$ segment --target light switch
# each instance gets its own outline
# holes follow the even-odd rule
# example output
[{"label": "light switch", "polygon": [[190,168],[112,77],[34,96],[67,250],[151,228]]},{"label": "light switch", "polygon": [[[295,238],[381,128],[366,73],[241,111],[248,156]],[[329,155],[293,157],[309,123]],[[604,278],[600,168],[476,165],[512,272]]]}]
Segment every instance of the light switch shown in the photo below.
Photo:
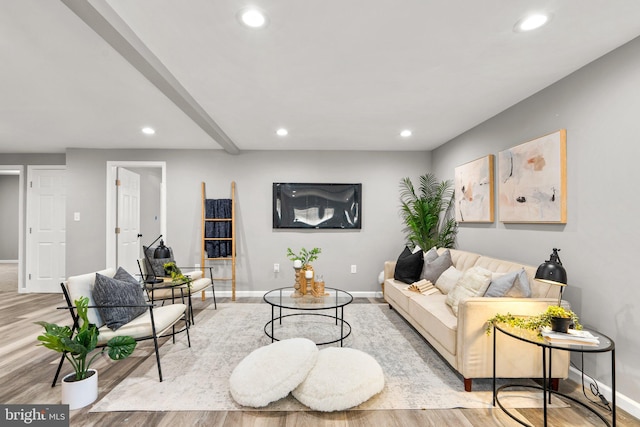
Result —
[{"label": "light switch", "polygon": [[74,221],[80,221],[80,212],[74,212]]}]

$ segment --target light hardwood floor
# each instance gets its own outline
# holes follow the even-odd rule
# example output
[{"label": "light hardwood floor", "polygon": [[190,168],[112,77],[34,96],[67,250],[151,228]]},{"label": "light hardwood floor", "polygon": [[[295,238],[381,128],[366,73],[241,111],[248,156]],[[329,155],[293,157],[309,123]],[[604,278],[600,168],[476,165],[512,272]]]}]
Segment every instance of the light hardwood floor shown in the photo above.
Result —
[{"label": "light hardwood floor", "polygon": [[[246,411],[136,412],[89,413],[89,407],[71,412],[71,426],[114,426],[118,425],[141,426],[389,426],[405,427],[410,426],[515,426],[519,425],[499,409],[397,410],[363,411],[344,411],[335,413]],[[54,388],[50,386],[59,359],[59,355],[36,345],[36,338],[41,328],[32,322],[40,320],[67,323],[68,313],[55,307],[64,305],[60,294],[19,294],[15,292],[1,292],[0,300],[0,403],[60,403],[60,385]],[[151,342],[142,342],[131,358],[117,362],[102,357],[94,366],[99,369],[100,399],[148,357],[153,357],[153,348]],[[597,426],[603,424],[598,418],[581,409],[569,408],[549,409],[549,426]],[[542,425],[542,411],[538,409],[520,409],[519,415],[534,425]],[[618,409],[617,425],[621,427],[640,426],[640,422]],[[571,381],[561,381],[561,391],[583,398],[581,388]],[[203,302],[194,298],[196,314],[204,306],[214,303],[210,298]],[[238,303],[259,301],[259,299],[239,299]],[[192,333],[207,333],[194,326]]]}]

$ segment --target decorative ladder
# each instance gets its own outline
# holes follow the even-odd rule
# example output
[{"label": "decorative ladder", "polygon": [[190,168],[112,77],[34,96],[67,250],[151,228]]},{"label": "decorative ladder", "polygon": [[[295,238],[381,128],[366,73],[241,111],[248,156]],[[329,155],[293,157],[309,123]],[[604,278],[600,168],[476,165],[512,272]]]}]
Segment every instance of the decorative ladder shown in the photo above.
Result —
[{"label": "decorative ladder", "polygon": [[[231,282],[232,298],[234,302],[236,298],[236,243],[235,220],[235,182],[231,181],[231,217],[219,218],[213,218],[207,217],[206,206],[207,201],[205,187],[205,183],[202,181],[202,239],[201,256],[203,272],[207,262],[211,263],[222,262],[226,265],[227,262],[231,262],[230,276],[222,277],[213,277],[212,280],[217,281]],[[207,242],[231,242],[231,256],[209,257],[207,251]],[[221,222],[230,223],[230,233],[231,237],[206,237],[206,229],[208,223],[219,223]],[[205,296],[203,290],[202,299],[204,300]]]}]

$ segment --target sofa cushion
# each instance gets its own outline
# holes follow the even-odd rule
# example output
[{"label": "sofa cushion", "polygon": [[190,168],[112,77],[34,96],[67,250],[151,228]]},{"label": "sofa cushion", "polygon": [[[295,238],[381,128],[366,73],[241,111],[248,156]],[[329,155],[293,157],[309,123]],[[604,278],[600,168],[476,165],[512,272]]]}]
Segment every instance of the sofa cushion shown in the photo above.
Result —
[{"label": "sofa cushion", "polygon": [[421,279],[425,279],[430,281],[435,284],[440,275],[452,265],[451,255],[449,250],[445,250],[444,252],[435,259],[429,262],[425,262],[422,271]]},{"label": "sofa cushion", "polygon": [[455,286],[463,275],[463,271],[458,270],[454,266],[450,266],[447,270],[444,271],[436,281],[435,286],[444,294],[448,294]]},{"label": "sofa cushion", "polygon": [[93,291],[93,298],[98,306],[115,306],[113,307],[99,307],[98,309],[107,326],[114,331],[147,311],[146,303],[141,286],[137,283],[132,283],[119,280],[96,273],[95,283]]},{"label": "sofa cushion", "polygon": [[415,253],[411,252],[407,246],[400,255],[397,261],[394,273],[394,279],[410,284],[420,279],[420,274],[421,274],[424,262],[424,256],[422,250]]},{"label": "sofa cushion", "polygon": [[406,312],[409,310],[409,300],[417,293],[407,290],[407,285],[394,279],[387,279],[385,282],[384,297],[390,304]]},{"label": "sofa cushion", "polygon": [[458,318],[452,312],[448,305],[445,303],[447,296],[442,294],[435,294],[433,295],[416,295],[411,301],[409,308],[409,315],[430,334],[443,347],[451,354],[456,354],[457,348],[456,344]]},{"label": "sofa cushion", "polygon": [[485,269],[481,267],[472,267],[464,273],[460,280],[453,289],[447,295],[446,304],[450,306],[456,316],[458,312],[458,303],[463,299],[476,296],[483,296],[485,293],[491,281],[491,271]]}]

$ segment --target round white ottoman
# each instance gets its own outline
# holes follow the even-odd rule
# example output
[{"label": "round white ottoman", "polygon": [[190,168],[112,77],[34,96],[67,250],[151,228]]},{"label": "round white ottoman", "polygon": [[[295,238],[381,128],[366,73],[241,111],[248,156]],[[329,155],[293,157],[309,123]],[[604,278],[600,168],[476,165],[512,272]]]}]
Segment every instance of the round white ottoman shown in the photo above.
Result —
[{"label": "round white ottoman", "polygon": [[243,359],[234,369],[230,377],[230,391],[233,398],[239,405],[254,407],[263,407],[272,402],[285,397],[306,378],[308,374],[315,364],[319,352],[314,342],[304,338],[293,338],[276,342],[266,346],[256,349]]},{"label": "round white ottoman", "polygon": [[314,410],[327,412],[344,410],[359,405],[378,393],[384,388],[384,375],[381,367],[375,359],[362,351],[349,348],[339,348],[331,347],[319,351],[317,361],[306,378],[292,393],[297,400]]}]

